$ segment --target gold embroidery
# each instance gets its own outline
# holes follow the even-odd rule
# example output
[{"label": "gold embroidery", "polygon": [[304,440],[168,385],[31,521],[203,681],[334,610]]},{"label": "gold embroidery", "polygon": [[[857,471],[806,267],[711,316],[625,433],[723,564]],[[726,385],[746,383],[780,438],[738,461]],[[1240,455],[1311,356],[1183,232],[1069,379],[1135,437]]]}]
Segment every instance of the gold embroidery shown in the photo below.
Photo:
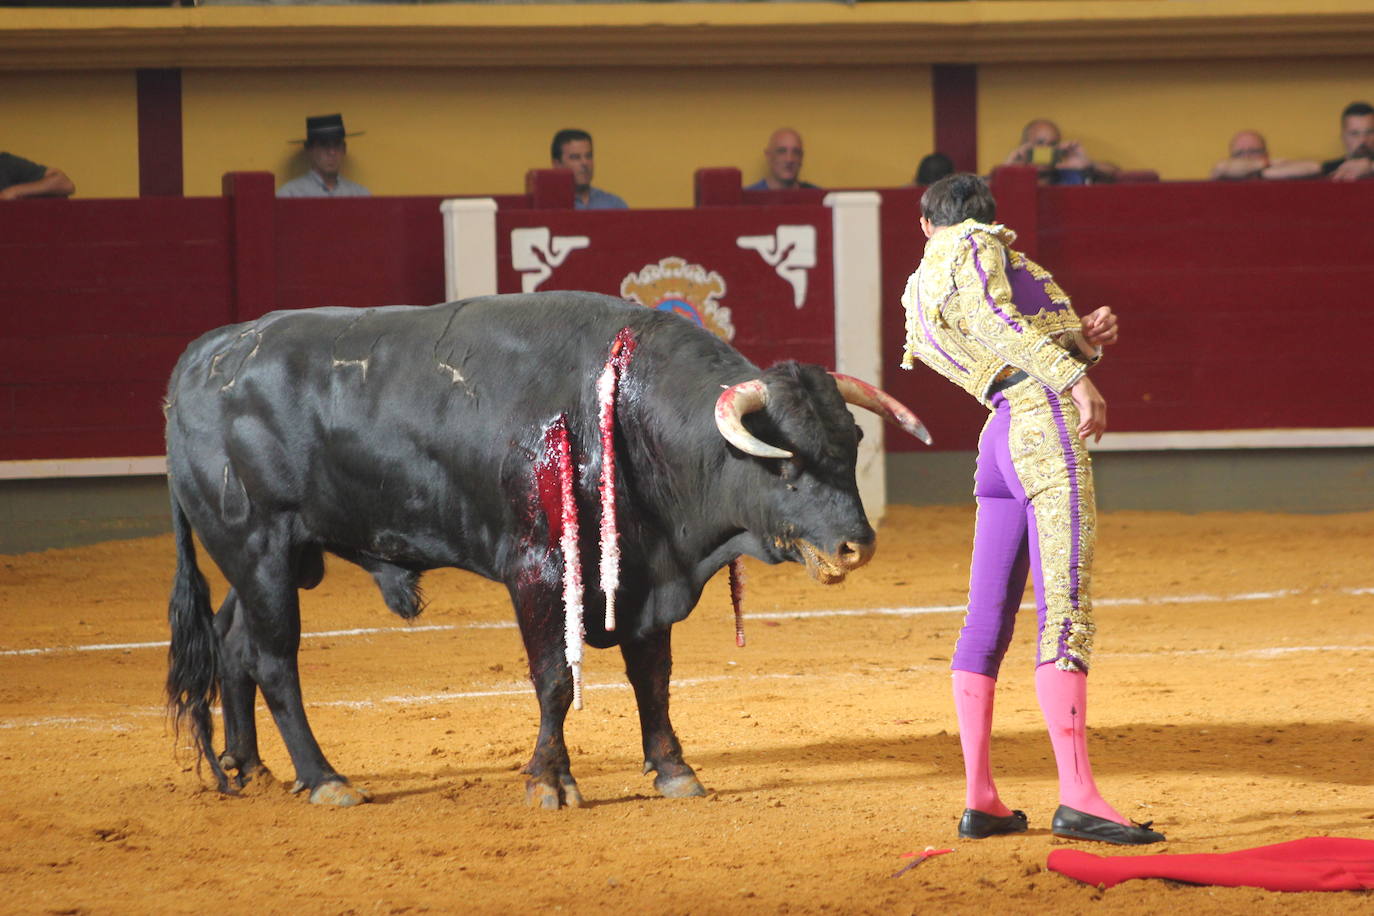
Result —
[{"label": "gold embroidery", "polygon": [[[921,264],[909,280],[902,302],[906,312],[906,336],[902,367],[911,368],[918,359],[986,403],[987,391],[995,376],[1007,365],[1015,366],[1056,391],[1064,391],[1082,375],[1086,368],[1072,347],[1071,334],[1080,328],[1068,299],[1046,271],[1022,255],[1005,248],[1016,236],[1004,227],[979,224],[971,220],[940,232],[928,242]],[[1003,256],[1030,271],[1062,309],[1025,316],[1013,304]]]},{"label": "gold embroidery", "polygon": [[[1095,630],[1091,596],[1091,581],[1096,525],[1091,456],[1075,432],[1080,417],[1071,400],[1048,394],[1043,386],[1028,380],[1004,392],[1011,404],[1010,455],[1019,479],[1032,505],[1035,520],[1043,600],[1046,605],[1045,621],[1039,636],[1037,664],[1054,661],[1058,667],[1070,670],[1088,670]],[[1056,418],[1055,401],[1060,409]]]}]

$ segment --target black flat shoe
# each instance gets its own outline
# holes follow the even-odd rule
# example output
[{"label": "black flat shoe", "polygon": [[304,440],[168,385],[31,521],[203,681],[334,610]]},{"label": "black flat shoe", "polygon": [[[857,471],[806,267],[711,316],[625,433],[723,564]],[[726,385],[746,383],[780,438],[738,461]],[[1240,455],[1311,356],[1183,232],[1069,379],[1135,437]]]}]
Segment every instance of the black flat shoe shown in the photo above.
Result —
[{"label": "black flat shoe", "polygon": [[1162,834],[1150,829],[1152,823],[1124,825],[1061,805],[1056,811],[1052,821],[1052,832],[1055,836],[1121,845],[1143,845],[1162,842],[1167,838]]},{"label": "black flat shoe", "polygon": [[969,808],[964,811],[959,823],[958,832],[960,837],[979,839],[997,835],[1026,832],[1028,824],[1027,817],[1021,810],[1015,810],[1009,816],[997,816]]}]

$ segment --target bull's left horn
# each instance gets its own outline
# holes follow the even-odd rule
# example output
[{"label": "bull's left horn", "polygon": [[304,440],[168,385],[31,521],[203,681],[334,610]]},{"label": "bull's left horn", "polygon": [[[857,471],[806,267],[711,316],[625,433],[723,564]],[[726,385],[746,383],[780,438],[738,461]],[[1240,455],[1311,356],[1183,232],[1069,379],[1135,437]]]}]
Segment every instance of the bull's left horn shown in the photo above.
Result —
[{"label": "bull's left horn", "polygon": [[718,430],[727,441],[747,454],[758,457],[787,459],[793,456],[792,452],[775,447],[757,438],[745,428],[742,416],[765,408],[768,401],[767,385],[759,378],[728,387],[718,398],[715,410],[715,419]]},{"label": "bull's left horn", "polygon": [[846,402],[869,410],[894,423],[929,446],[933,441],[924,425],[913,411],[882,390],[868,383],[848,375],[832,372],[833,377],[840,392]]}]

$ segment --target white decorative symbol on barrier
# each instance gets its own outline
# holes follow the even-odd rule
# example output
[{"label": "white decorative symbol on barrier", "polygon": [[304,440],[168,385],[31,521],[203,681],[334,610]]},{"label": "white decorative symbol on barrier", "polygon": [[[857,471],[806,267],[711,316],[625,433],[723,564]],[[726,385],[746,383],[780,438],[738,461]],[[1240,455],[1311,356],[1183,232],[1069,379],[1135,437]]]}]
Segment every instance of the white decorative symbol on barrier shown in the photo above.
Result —
[{"label": "white decorative symbol on barrier", "polygon": [[737,247],[756,251],[768,265],[775,268],[779,276],[792,285],[794,293],[794,305],[798,310],[802,307],[806,297],[808,270],[816,266],[816,228],[810,225],[778,225],[775,236],[741,236],[736,239]]},{"label": "white decorative symbol on barrier", "polygon": [[514,228],[511,232],[511,255],[513,268],[522,274],[522,291],[533,293],[573,251],[590,247],[590,238],[583,236],[552,236],[549,227]]}]

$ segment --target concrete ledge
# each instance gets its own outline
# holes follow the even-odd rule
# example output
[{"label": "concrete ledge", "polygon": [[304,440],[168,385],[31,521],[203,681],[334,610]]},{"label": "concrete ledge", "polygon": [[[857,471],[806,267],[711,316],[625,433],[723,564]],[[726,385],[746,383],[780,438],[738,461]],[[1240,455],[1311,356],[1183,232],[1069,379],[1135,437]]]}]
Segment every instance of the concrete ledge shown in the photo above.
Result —
[{"label": "concrete ledge", "polygon": [[[1193,451],[1095,452],[1093,458],[1098,506],[1101,510],[1242,511],[1309,513],[1355,512],[1374,509],[1374,448],[1344,448],[1318,449],[1266,449]],[[974,452],[913,452],[887,455],[889,501],[917,505],[967,504],[973,501]]]},{"label": "concrete ledge", "polygon": [[0,480],[25,480],[59,478],[87,478],[149,476],[164,478],[167,472],[165,456],[66,459],[47,459],[0,461]]},{"label": "concrete ledge", "polygon": [[10,9],[0,21],[0,69],[19,70],[166,67],[501,67],[618,66],[789,65],[974,63],[1089,60],[1257,58],[1366,55],[1374,39],[1374,10],[1365,0],[1114,0],[1022,0],[1018,2],[835,3],[729,3],[491,4],[224,6],[116,10]]},{"label": "concrete ledge", "polygon": [[170,532],[170,510],[165,476],[139,476],[132,477],[35,479],[31,480],[0,480],[0,554],[13,554]]}]

